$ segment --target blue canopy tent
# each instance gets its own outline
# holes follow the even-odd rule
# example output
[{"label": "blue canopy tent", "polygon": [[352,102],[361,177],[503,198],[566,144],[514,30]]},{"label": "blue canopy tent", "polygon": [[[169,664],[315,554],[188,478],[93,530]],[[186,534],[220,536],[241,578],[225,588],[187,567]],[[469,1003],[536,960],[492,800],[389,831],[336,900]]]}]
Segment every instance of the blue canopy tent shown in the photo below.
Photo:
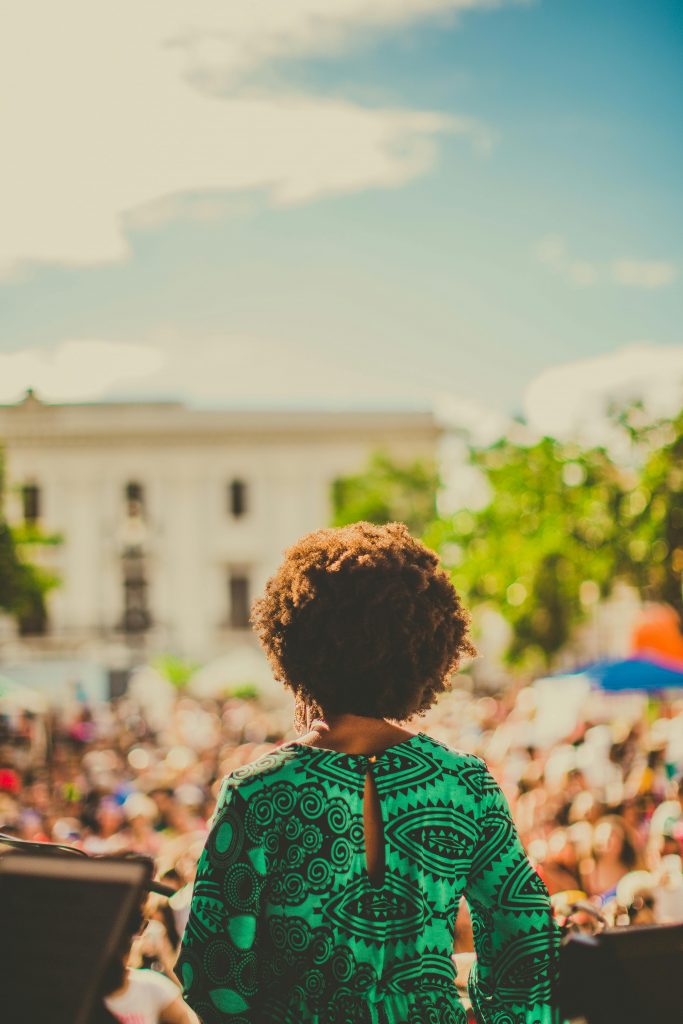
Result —
[{"label": "blue canopy tent", "polygon": [[617,661],[601,661],[586,666],[578,671],[589,679],[600,690],[611,692],[636,691],[654,693],[669,689],[683,689],[683,664],[674,662],[661,661],[643,657],[635,657]]},{"label": "blue canopy tent", "polygon": [[534,722],[537,744],[546,747],[563,739],[584,718],[586,703],[592,690],[596,693],[623,695],[625,699],[639,695],[644,699],[655,698],[669,690],[683,690],[683,663],[639,656],[622,660],[608,660],[590,663],[572,672],[545,677],[535,681],[537,711]]}]

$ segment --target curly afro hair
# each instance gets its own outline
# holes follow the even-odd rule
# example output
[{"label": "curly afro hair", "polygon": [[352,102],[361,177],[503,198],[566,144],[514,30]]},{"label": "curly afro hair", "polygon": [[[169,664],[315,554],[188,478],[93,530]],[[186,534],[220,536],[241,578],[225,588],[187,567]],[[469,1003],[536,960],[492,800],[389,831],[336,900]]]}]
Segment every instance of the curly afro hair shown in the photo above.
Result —
[{"label": "curly afro hair", "polygon": [[298,702],[321,714],[347,713],[403,721],[415,714],[423,714],[448,686],[448,678],[463,656],[475,653],[468,635],[469,617],[434,553],[412,537],[402,522],[380,526],[360,522],[340,528],[319,530],[306,536],[286,551],[284,562],[266,585],[264,596],[253,604],[252,623],[278,679],[294,692]]}]

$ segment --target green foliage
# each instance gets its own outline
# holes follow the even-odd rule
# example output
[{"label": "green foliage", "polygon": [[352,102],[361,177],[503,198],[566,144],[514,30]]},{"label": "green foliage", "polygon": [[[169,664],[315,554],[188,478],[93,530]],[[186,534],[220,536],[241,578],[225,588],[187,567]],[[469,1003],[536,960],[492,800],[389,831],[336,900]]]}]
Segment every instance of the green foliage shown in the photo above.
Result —
[{"label": "green foliage", "polygon": [[20,554],[12,532],[7,523],[0,518],[0,608],[17,619],[21,634],[38,634],[44,632],[47,619],[45,603],[45,593],[59,582],[54,576],[23,560]]},{"label": "green foliage", "polygon": [[190,678],[199,666],[196,663],[190,662],[171,654],[166,653],[156,656],[151,663],[154,668],[175,687],[180,691],[185,688]]},{"label": "green foliage", "polygon": [[[44,633],[47,620],[45,594],[59,582],[57,577],[32,564],[25,554],[28,538],[11,528],[5,520],[3,512],[4,478],[2,460],[0,455],[0,609],[17,619],[21,633],[26,635]],[[41,541],[39,532],[34,529],[32,543]]]},{"label": "green foliage", "polygon": [[584,449],[547,438],[527,447],[505,439],[486,450],[471,450],[471,460],[485,475],[492,495],[489,504],[480,511],[463,510],[429,525],[424,540],[439,551],[452,573],[454,583],[470,606],[488,603],[498,608],[514,629],[508,656],[512,663],[530,666],[549,663],[596,601],[609,594],[618,579],[634,584],[645,598],[666,601],[682,612],[681,575],[683,568],[683,413],[672,423],[645,424],[626,412],[615,419],[629,435],[637,469],[618,466],[603,448]]},{"label": "green foliage", "polygon": [[48,534],[41,530],[41,528],[34,524],[23,524],[12,527],[12,533],[14,538],[15,544],[20,547],[43,546],[53,547],[58,546],[64,543],[64,536],[60,533],[54,533]]},{"label": "green foliage", "polygon": [[245,701],[253,701],[258,699],[260,691],[256,685],[249,683],[245,683],[235,687],[230,690],[230,696]]},{"label": "green foliage", "polygon": [[338,527],[362,520],[380,524],[395,521],[404,522],[413,534],[420,535],[435,516],[436,493],[439,485],[437,472],[433,465],[420,459],[406,465],[396,463],[387,453],[377,452],[372,457],[366,471],[357,475],[337,479],[333,485],[332,495],[334,515],[333,524]]},{"label": "green foliage", "polygon": [[668,602],[683,616],[682,576],[683,572],[683,410],[673,421],[657,423],[642,431],[642,440],[649,448],[629,510],[627,547],[631,568],[630,576],[648,598]]},{"label": "green foliage", "polygon": [[603,449],[583,450],[545,438],[528,448],[504,439],[488,450],[473,450],[472,460],[486,476],[491,492],[491,502],[479,512],[461,511],[432,525],[424,539],[439,550],[451,569],[456,587],[471,606],[487,602],[497,607],[513,627],[514,634],[508,658],[515,663],[545,661],[567,641],[586,604],[607,593],[612,586],[620,556],[619,519],[623,495],[617,469]]}]

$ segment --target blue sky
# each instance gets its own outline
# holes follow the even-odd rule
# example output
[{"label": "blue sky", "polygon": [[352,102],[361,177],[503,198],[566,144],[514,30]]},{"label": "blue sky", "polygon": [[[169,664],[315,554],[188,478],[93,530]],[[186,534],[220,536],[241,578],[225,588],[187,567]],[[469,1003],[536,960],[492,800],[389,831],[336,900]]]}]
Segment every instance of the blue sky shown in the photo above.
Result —
[{"label": "blue sky", "polygon": [[[443,394],[507,412],[523,410],[529,386],[551,369],[600,356],[601,387],[620,381],[629,346],[652,346],[651,366],[669,376],[677,354],[683,380],[683,131],[683,7],[675,0],[538,0],[492,4],[477,0],[384,0],[367,10],[356,0],[293,0],[283,29],[273,0],[255,0],[253,18],[207,0],[188,5],[185,20],[172,24],[154,1],[143,25],[127,1],[110,33],[97,33],[84,0],[66,0],[67,29],[27,72],[20,60],[5,60],[4,80],[20,114],[0,129],[13,154],[2,210],[10,226],[0,250],[0,398],[10,402],[31,382],[48,398],[177,397],[210,405],[424,406]],[[4,38],[9,59],[35,24],[29,0]],[[132,69],[124,81],[116,54],[119,41]],[[61,96],[63,67],[76,67]]]}]

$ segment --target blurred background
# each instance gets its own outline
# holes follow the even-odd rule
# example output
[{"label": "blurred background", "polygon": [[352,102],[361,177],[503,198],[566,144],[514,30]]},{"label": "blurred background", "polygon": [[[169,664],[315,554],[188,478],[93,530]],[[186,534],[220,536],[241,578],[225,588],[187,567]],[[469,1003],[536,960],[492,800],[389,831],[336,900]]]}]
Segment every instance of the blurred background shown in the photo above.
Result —
[{"label": "blurred background", "polygon": [[[479,653],[420,729],[486,757],[508,794],[533,860],[553,891],[580,890],[623,922],[683,919],[683,338],[683,135],[683,14],[677,0],[481,0],[289,0],[120,3],[106,11],[80,0],[48,8],[28,0],[10,11],[0,42],[2,185],[0,189],[0,827],[26,838],[74,843],[94,852],[133,849],[152,854],[180,891],[191,879],[221,775],[292,734],[290,704],[273,681],[249,629],[249,608],[288,545],[308,530],[360,520],[401,520],[438,552],[472,614]],[[171,947],[187,908],[180,896],[174,925],[163,924]]]}]

